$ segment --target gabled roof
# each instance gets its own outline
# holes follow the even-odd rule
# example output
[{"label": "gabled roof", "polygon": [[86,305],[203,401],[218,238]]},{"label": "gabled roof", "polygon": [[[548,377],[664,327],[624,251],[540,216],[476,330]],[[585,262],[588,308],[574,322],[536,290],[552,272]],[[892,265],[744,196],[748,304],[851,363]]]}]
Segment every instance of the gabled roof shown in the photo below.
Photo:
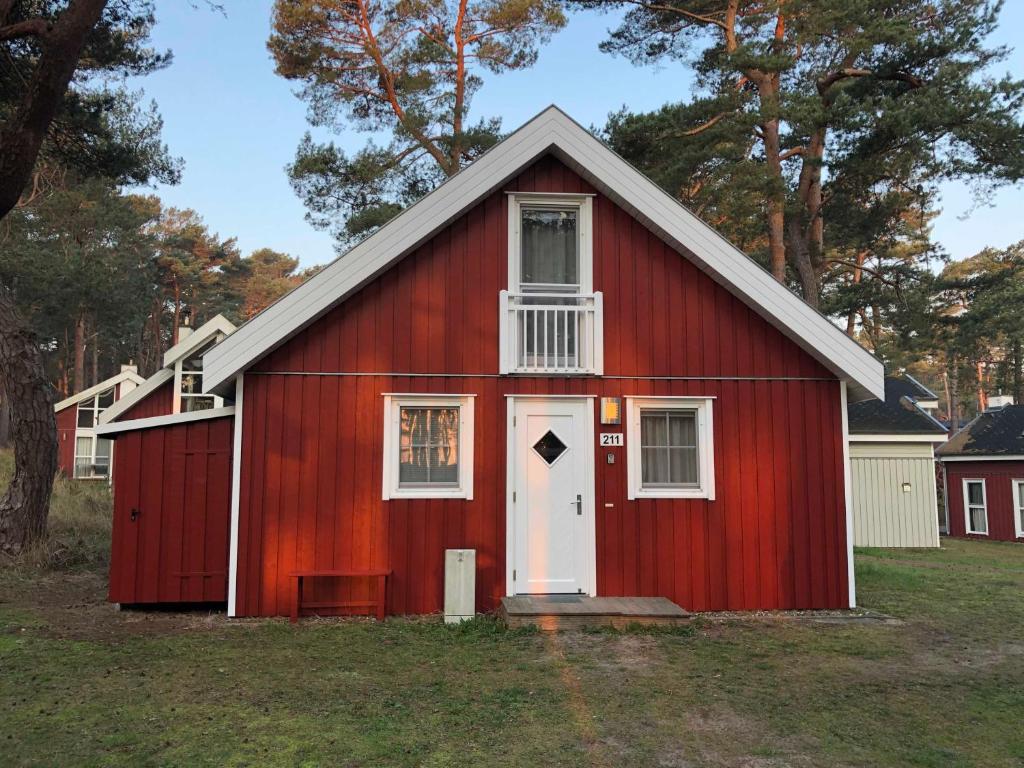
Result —
[{"label": "gabled roof", "polygon": [[162,385],[174,379],[174,368],[162,368],[152,376],[144,381],[135,389],[106,409],[101,413],[98,419],[98,424],[106,424],[112,422],[136,404],[146,398]]},{"label": "gabled roof", "polygon": [[886,377],[885,378],[885,400],[870,400],[848,405],[849,431],[850,435],[901,435],[944,436],[948,433],[943,425],[918,406],[912,393],[919,395],[928,391],[916,381],[908,381],[903,377]]},{"label": "gabled roof", "polygon": [[131,381],[137,385],[141,385],[145,381],[139,374],[131,370],[125,370],[81,392],[71,396],[55,404],[54,408],[55,412],[59,412],[69,407],[92,397],[125,381]]},{"label": "gabled roof", "polygon": [[960,457],[1024,457],[1024,405],[1012,405],[993,411],[989,411],[981,414],[957,433],[936,452],[942,458]]},{"label": "gabled roof", "polygon": [[695,264],[756,311],[851,387],[851,400],[884,396],[882,364],[821,314],[774,279],[771,275],[556,107],[552,105],[464,169],[244,325],[204,356],[204,391],[222,390],[238,373],[303,329],[502,185],[539,157],[553,154],[675,249],[685,253]]},{"label": "gabled roof", "polygon": [[237,328],[222,315],[218,314],[198,328],[166,352],[163,359],[164,368],[172,366],[180,360],[185,359],[212,339],[219,335],[228,336]]},{"label": "gabled roof", "polygon": [[146,398],[161,386],[175,378],[174,366],[177,362],[186,358],[212,340],[216,340],[217,336],[228,336],[235,330],[235,326],[223,316],[219,314],[195,330],[188,336],[166,352],[163,359],[163,367],[146,380],[139,379],[140,385],[130,393],[116,402],[102,413],[98,420],[100,424],[110,424],[139,402]]},{"label": "gabled roof", "polygon": [[900,376],[886,376],[886,400],[903,397],[908,397],[915,401],[926,400],[936,400],[940,397],[919,381],[907,374]]}]

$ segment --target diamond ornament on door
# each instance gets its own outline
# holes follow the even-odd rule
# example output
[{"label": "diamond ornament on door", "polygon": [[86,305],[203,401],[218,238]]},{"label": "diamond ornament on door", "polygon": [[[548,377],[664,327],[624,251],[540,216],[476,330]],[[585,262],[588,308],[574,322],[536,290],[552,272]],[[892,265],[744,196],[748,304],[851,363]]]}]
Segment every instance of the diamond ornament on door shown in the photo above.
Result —
[{"label": "diamond ornament on door", "polygon": [[562,456],[568,448],[560,438],[552,431],[548,430],[532,447],[535,452],[550,466]]}]

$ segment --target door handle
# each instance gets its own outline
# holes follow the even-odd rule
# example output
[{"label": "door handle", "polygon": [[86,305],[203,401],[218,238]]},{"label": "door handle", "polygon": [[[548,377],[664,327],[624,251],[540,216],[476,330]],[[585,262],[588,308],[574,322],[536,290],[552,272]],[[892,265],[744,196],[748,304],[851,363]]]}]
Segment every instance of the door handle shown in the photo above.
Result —
[{"label": "door handle", "polygon": [[577,511],[577,515],[582,516],[583,513],[582,508],[582,494],[577,494],[575,503]]},{"label": "door handle", "polygon": [[132,507],[130,514],[130,521],[134,522],[140,516],[141,512],[138,508]]}]

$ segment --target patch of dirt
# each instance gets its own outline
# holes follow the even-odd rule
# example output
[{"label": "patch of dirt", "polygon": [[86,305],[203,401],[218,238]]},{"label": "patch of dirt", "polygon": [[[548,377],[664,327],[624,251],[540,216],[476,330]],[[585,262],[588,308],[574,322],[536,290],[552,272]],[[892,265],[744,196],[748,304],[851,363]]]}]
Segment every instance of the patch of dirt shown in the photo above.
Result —
[{"label": "patch of dirt", "polygon": [[[684,719],[687,729],[697,735],[702,765],[735,766],[745,768],[773,768],[785,766],[809,766],[815,764],[809,756],[817,751],[804,744],[797,748],[786,740],[769,736],[761,722],[755,719],[743,717],[731,709],[716,706],[713,711],[707,710],[690,712]],[[737,733],[744,733],[743,744],[758,743],[772,746],[772,750],[781,753],[778,757],[738,755],[734,751],[737,745]]]},{"label": "patch of dirt", "polygon": [[713,624],[730,623],[773,623],[788,622],[834,624],[879,624],[899,626],[905,623],[900,619],[870,610],[856,608],[847,610],[806,610],[784,611],[759,611],[741,612],[731,611],[707,612],[695,614],[699,619]]},{"label": "patch of dirt", "polygon": [[[228,626],[225,613],[211,609],[173,612],[160,610],[121,610],[106,601],[106,577],[95,573],[60,573],[54,572],[28,580],[5,581],[0,586],[0,603],[14,608],[29,610],[42,625],[32,627],[33,632],[56,639],[86,640],[107,642],[118,641],[134,636],[153,636],[221,630]],[[19,626],[0,627],[0,631],[22,632]]]},{"label": "patch of dirt", "polygon": [[569,631],[556,633],[561,647],[570,654],[578,654],[586,656],[589,662],[608,672],[619,671],[630,673],[641,672],[651,667],[661,648],[661,641],[658,635],[633,634],[617,632],[592,633]]}]

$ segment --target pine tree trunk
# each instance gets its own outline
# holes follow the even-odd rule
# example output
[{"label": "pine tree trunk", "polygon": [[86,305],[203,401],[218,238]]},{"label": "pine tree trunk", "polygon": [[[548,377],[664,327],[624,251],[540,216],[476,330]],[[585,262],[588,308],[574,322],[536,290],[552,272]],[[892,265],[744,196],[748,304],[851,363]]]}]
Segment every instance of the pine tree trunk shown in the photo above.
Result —
[{"label": "pine tree trunk", "polygon": [[73,393],[76,394],[86,389],[85,376],[85,323],[84,316],[80,314],[76,321],[74,336],[74,384]]},{"label": "pine tree trunk", "polygon": [[1023,346],[1021,341],[1018,339],[1013,342],[1012,362],[1013,360],[1012,383],[1014,402],[1017,404],[1024,404],[1024,369],[1024,360],[1022,360]]},{"label": "pine tree trunk", "polygon": [[960,424],[959,380],[959,362],[958,357],[954,355],[951,361],[951,392],[950,401],[951,423],[953,431],[958,431]]},{"label": "pine tree trunk", "polygon": [[52,485],[57,468],[57,446],[53,391],[45,373],[39,348],[15,305],[11,292],[0,285],[0,395],[10,408],[11,429],[15,453],[15,472],[8,488],[0,500],[0,554],[16,555],[45,533]]},{"label": "pine tree trunk", "polygon": [[802,295],[806,302],[816,309],[820,306],[821,286],[821,277],[812,260],[806,237],[800,230],[799,223],[795,220],[791,220],[788,227],[789,235],[788,250],[789,260],[796,269],[801,287]]},{"label": "pine tree trunk", "polygon": [[94,386],[100,382],[99,373],[98,334],[94,328],[93,342],[91,346],[91,386]]},{"label": "pine tree trunk", "polygon": [[977,390],[978,407],[979,413],[984,412],[987,408],[987,398],[985,390],[984,373],[983,361],[976,361],[976,368]]},{"label": "pine tree trunk", "polygon": [[952,402],[950,388],[949,376],[948,371],[943,371],[943,379],[944,391],[946,402],[946,418],[952,425]]},{"label": "pine tree trunk", "polygon": [[[771,119],[763,124],[763,143],[767,165],[776,187],[768,196],[767,205],[767,218],[769,242],[769,261],[771,274],[780,282],[785,282],[786,264],[785,233],[785,195],[778,119]],[[775,101],[774,93],[762,94],[762,104]]]},{"label": "pine tree trunk", "polygon": [[10,442],[10,413],[6,398],[0,396],[0,448],[5,448],[9,446]]}]

